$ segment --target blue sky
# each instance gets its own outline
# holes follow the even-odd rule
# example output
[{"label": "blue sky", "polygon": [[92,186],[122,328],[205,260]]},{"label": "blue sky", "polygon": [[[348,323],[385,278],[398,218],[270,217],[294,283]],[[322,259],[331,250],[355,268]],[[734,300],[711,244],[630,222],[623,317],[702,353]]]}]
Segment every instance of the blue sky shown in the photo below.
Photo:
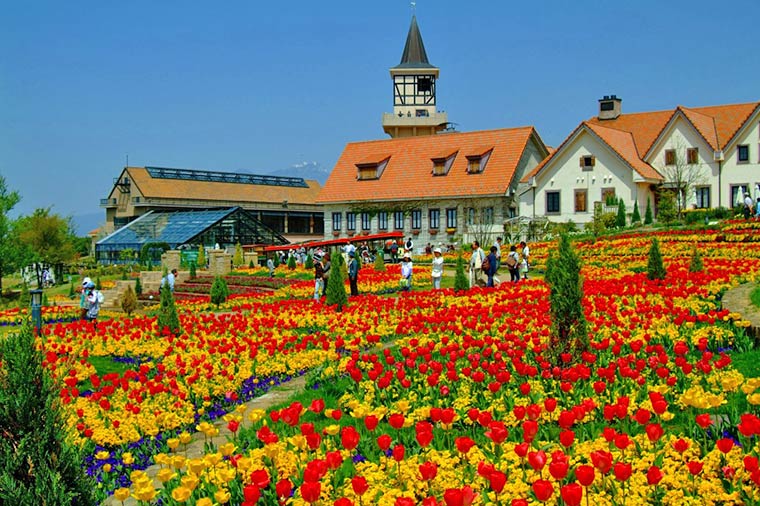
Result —
[{"label": "blue sky", "polygon": [[[304,161],[315,161],[331,169],[348,141],[384,138],[380,114],[392,111],[392,87],[388,69],[399,62],[412,13],[409,1],[356,2],[142,1],[125,2],[8,2],[0,19],[0,173],[23,198],[15,212],[26,214],[48,205],[62,215],[100,214],[99,199],[106,197],[128,154],[130,164],[220,170],[266,172]],[[595,114],[600,96],[614,93],[623,99],[623,112],[760,101],[757,23],[760,18],[759,1],[639,1],[635,2],[569,1],[510,2],[417,0],[416,14],[430,61],[441,69],[437,104],[462,131],[534,125],[547,144],[558,145],[580,121]]]}]

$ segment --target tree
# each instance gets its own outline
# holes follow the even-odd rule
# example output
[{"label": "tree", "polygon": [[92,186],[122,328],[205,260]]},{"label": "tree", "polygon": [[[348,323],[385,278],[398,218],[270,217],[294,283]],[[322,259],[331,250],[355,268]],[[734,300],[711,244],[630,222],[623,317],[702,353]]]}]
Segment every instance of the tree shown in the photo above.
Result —
[{"label": "tree", "polygon": [[134,262],[135,258],[137,257],[137,253],[134,249],[130,248],[125,248],[119,252],[119,259],[126,264],[130,264]]},{"label": "tree", "polygon": [[461,250],[458,256],[455,269],[454,290],[459,293],[463,292],[469,289],[469,282],[466,274],[465,273],[465,262],[461,252]]},{"label": "tree", "polygon": [[14,272],[19,266],[15,260],[18,256],[15,250],[15,241],[10,239],[13,229],[12,222],[8,216],[8,214],[20,200],[19,194],[15,191],[9,191],[4,177],[0,174],[0,293],[2,293],[2,279],[4,275]]},{"label": "tree", "polygon": [[577,360],[581,353],[587,350],[589,344],[586,319],[582,308],[583,288],[582,279],[580,275],[580,260],[573,250],[568,235],[562,234],[559,240],[558,249],[550,253],[547,263],[545,279],[550,289],[549,300],[550,304],[551,326],[547,358],[555,364],[566,363]]},{"label": "tree", "polygon": [[82,456],[79,450],[68,442],[67,427],[61,410],[56,388],[48,370],[42,366],[43,355],[34,338],[31,324],[28,319],[18,334],[12,334],[0,342],[0,362],[4,365],[0,371],[0,466],[0,503],[18,506],[55,505],[96,505],[93,491],[98,487],[86,474],[81,464]]},{"label": "tree", "polygon": [[73,226],[70,218],[64,218],[50,212],[50,208],[44,209],[39,208],[30,216],[25,216],[16,221],[19,245],[23,250],[23,265],[35,264],[38,286],[42,286],[42,274],[43,266],[53,266],[55,279],[63,279],[63,265],[76,257]]},{"label": "tree", "polygon": [[138,296],[142,294],[142,286],[139,276],[136,280],[135,288],[135,292]]},{"label": "tree", "polygon": [[665,224],[669,224],[676,220],[678,215],[675,204],[674,193],[665,189],[661,189],[660,193],[659,206],[657,217],[658,222],[661,222]]},{"label": "tree", "polygon": [[290,255],[287,262],[287,266],[289,270],[295,270],[297,266],[296,262],[295,255]]},{"label": "tree", "polygon": [[657,239],[653,238],[648,255],[647,274],[648,279],[652,280],[659,279],[664,279],[666,276],[666,270],[664,266]]},{"label": "tree", "polygon": [[125,293],[122,299],[121,304],[122,309],[129,317],[137,308],[137,296],[135,292],[132,288],[131,284],[129,284]]},{"label": "tree", "polygon": [[618,209],[616,219],[616,228],[624,228],[626,225],[626,210],[625,205],[623,199],[620,199],[618,203]]},{"label": "tree", "polygon": [[313,259],[311,254],[308,254],[304,265],[305,269],[310,270],[314,268],[314,266]]},{"label": "tree", "polygon": [[653,214],[651,206],[651,201],[649,197],[647,197],[647,206],[645,211],[645,215],[644,224],[648,225],[652,224],[653,220]]},{"label": "tree", "polygon": [[326,290],[326,305],[334,305],[339,312],[347,305],[348,299],[345,287],[345,281],[347,277],[345,261],[341,254],[336,252],[331,254],[332,262]]},{"label": "tree", "polygon": [[[691,152],[682,139],[676,139],[669,150],[665,150],[665,163],[656,169],[664,176],[666,185],[673,191],[676,215],[680,217],[687,206],[689,198],[693,193],[696,186],[705,182],[706,178],[705,170],[699,158],[698,152]],[[690,159],[691,155],[695,157]]]},{"label": "tree", "polygon": [[375,271],[380,272],[385,272],[386,270],[384,260],[384,256],[382,248],[378,248],[378,250],[375,259],[374,265]]},{"label": "tree", "polygon": [[206,264],[205,248],[202,243],[201,245],[200,243],[199,247],[197,259],[197,263],[200,268],[205,268]]},{"label": "tree", "polygon": [[160,334],[166,328],[175,335],[179,335],[182,331],[172,291],[168,283],[162,283],[160,290],[160,305],[157,320],[157,329]]},{"label": "tree", "polygon": [[217,309],[219,308],[219,305],[226,301],[229,296],[229,289],[227,284],[224,278],[220,276],[216,276],[212,284],[210,292],[210,299],[212,303],[216,305]]},{"label": "tree", "polygon": [[703,262],[701,256],[698,251],[695,244],[692,250],[692,255],[690,264],[689,268],[689,272],[701,272],[703,269]]},{"label": "tree", "polygon": [[194,279],[197,277],[196,264],[195,262],[190,262],[189,273],[189,277],[190,279]]},{"label": "tree", "polygon": [[233,266],[238,267],[242,266],[244,263],[244,256],[242,247],[240,243],[238,242],[235,247],[235,252],[233,256]]},{"label": "tree", "polygon": [[641,218],[638,206],[638,202],[636,199],[634,202],[634,207],[632,215],[631,222],[632,224],[641,222]]}]

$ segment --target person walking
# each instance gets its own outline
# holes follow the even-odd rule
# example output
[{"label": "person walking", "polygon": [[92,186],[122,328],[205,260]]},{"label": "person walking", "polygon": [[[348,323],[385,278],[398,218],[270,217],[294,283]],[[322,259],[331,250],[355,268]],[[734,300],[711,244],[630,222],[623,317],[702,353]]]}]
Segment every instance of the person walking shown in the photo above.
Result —
[{"label": "person walking", "polygon": [[87,302],[86,321],[92,322],[97,329],[97,319],[99,312],[101,301],[101,295],[95,288],[95,284],[91,281],[87,283],[85,288],[87,292]]},{"label": "person walking", "polygon": [[390,248],[390,250],[391,260],[394,264],[398,262],[398,244],[395,240],[391,243]]},{"label": "person walking", "polygon": [[315,279],[314,300],[319,301],[323,293],[325,288],[324,273],[324,267],[322,263],[322,255],[316,252],[313,256],[315,275]]},{"label": "person walking", "polygon": [[744,206],[744,215],[745,219],[749,220],[752,214],[753,202],[751,197],[749,193],[745,193]]},{"label": "person walking", "polygon": [[269,277],[272,278],[274,277],[275,265],[272,257],[268,257],[267,260],[266,264],[269,271]]},{"label": "person walking", "polygon": [[81,288],[80,305],[79,303],[80,311],[80,320],[86,321],[87,319],[88,304],[87,300],[88,294],[87,288],[88,284],[92,283],[91,278],[85,277],[82,283]]},{"label": "person walking", "polygon": [[520,253],[522,257],[523,269],[523,279],[528,279],[528,274],[530,266],[530,249],[525,241],[521,241],[520,244],[521,251]]},{"label": "person walking", "polygon": [[441,289],[441,282],[443,271],[444,260],[442,256],[441,248],[435,247],[433,251],[432,270],[431,275],[434,289],[439,290]]},{"label": "person walking", "polygon": [[162,281],[161,286],[167,285],[173,294],[175,286],[176,279],[178,272],[176,268],[172,269]]},{"label": "person walking", "polygon": [[516,246],[512,245],[506,261],[510,274],[510,278],[511,282],[516,283],[520,280],[519,269],[520,257],[516,250]]},{"label": "person walking", "polygon": [[411,289],[412,282],[413,264],[410,257],[409,253],[405,253],[402,259],[401,270],[401,283],[403,291],[410,291]]},{"label": "person walking", "polygon": [[497,271],[498,265],[497,248],[495,245],[490,248],[490,252],[487,257],[487,262],[484,262],[483,266],[488,266],[484,270],[487,277],[487,287],[494,287],[494,278]]},{"label": "person walking", "polygon": [[359,267],[358,262],[355,251],[350,251],[348,254],[349,258],[348,269],[348,275],[350,283],[350,296],[356,296],[359,294],[358,289],[358,275]]},{"label": "person walking", "polygon": [[324,279],[322,295],[326,297],[326,289],[330,274],[331,268],[331,256],[329,252],[325,252],[323,256],[322,262],[323,266],[323,281]]},{"label": "person walking", "polygon": [[479,243],[476,239],[472,244],[472,252],[469,264],[470,270],[470,286],[471,288],[480,282],[482,283],[482,264],[485,258],[485,254],[480,247]]}]

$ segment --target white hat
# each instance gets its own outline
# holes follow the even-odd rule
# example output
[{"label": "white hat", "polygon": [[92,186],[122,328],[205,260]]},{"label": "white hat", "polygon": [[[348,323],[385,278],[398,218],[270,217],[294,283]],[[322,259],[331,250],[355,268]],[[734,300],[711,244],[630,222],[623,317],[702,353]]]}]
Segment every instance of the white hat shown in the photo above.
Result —
[{"label": "white hat", "polygon": [[405,259],[410,259],[411,261],[411,257],[409,253],[405,253],[402,258]]},{"label": "white hat", "polygon": [[442,253],[440,248],[437,247],[433,249],[433,253],[437,253],[441,254]]},{"label": "white hat", "polygon": [[82,286],[85,286],[92,282],[91,278],[87,277],[86,277],[83,279]]}]

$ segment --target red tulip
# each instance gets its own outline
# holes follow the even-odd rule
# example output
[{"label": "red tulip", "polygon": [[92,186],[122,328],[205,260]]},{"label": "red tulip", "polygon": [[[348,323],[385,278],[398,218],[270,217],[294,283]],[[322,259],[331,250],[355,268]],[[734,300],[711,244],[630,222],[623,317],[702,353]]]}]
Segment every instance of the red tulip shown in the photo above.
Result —
[{"label": "red tulip", "polygon": [[569,463],[565,460],[553,460],[549,465],[549,471],[551,475],[555,480],[559,481],[563,480],[566,476],[569,470]]},{"label": "red tulip", "polygon": [[374,431],[377,426],[379,421],[376,415],[369,415],[364,418],[364,423],[367,430],[371,432]]},{"label": "red tulip", "polygon": [[485,433],[486,437],[490,438],[495,444],[501,444],[508,436],[509,432],[504,423],[498,421],[494,421],[489,424],[488,429]]},{"label": "red tulip", "polygon": [[701,472],[703,468],[703,463],[698,461],[689,461],[687,464],[690,473],[695,476],[701,473]]},{"label": "red tulip", "polygon": [[511,500],[511,506],[528,506],[529,504],[527,500],[525,499],[520,498],[516,499]]},{"label": "red tulip", "polygon": [[523,440],[528,443],[532,442],[537,434],[538,428],[538,423],[534,420],[527,420],[523,422]]},{"label": "red tulip", "polygon": [[369,488],[366,478],[362,476],[354,476],[351,480],[352,490],[353,488],[354,493],[360,496],[364,494]]},{"label": "red tulip", "polygon": [[292,489],[293,485],[288,479],[281,479],[276,483],[275,487],[275,491],[279,502],[283,503],[290,497],[292,493]]},{"label": "red tulip", "polygon": [[388,419],[389,424],[395,429],[399,430],[403,427],[405,422],[405,418],[403,414],[397,413],[393,413],[395,414],[390,415]]},{"label": "red tulip", "polygon": [[532,484],[532,489],[536,497],[539,501],[544,502],[548,501],[551,497],[553,493],[553,484],[549,481],[540,479]]},{"label": "red tulip", "polygon": [[392,438],[388,435],[387,434],[383,434],[377,438],[377,442],[378,446],[382,451],[386,451],[389,449],[392,442]]},{"label": "red tulip", "polygon": [[523,443],[517,444],[514,449],[515,452],[519,457],[524,458],[527,454],[530,447],[529,443],[525,442]]},{"label": "red tulip", "polygon": [[338,469],[342,464],[344,460],[341,452],[336,450],[337,451],[327,452],[325,455],[325,459],[324,459],[326,463],[328,468],[332,470]]},{"label": "red tulip", "polygon": [[659,467],[653,465],[648,469],[647,474],[647,480],[648,484],[653,486],[659,484],[663,478],[663,474]]},{"label": "red tulip", "polygon": [[507,480],[507,475],[503,472],[495,470],[489,474],[487,478],[489,481],[489,485],[492,490],[498,494],[502,492]]},{"label": "red tulip", "polygon": [[743,460],[744,468],[750,473],[759,469],[760,469],[760,458],[750,455],[746,455]]},{"label": "red tulip", "polygon": [[613,472],[617,480],[622,482],[628,480],[632,473],[632,465],[628,463],[620,462],[616,462],[613,468]]},{"label": "red tulip", "polygon": [[334,501],[333,506],[354,506],[354,503],[350,499],[343,497]]},{"label": "red tulip", "polygon": [[447,506],[470,506],[477,495],[470,486],[465,486],[461,489],[447,489],[444,493],[444,501]]},{"label": "red tulip", "polygon": [[583,490],[581,486],[577,483],[574,482],[569,484],[565,485],[560,488],[560,494],[566,506],[580,506],[583,495]]},{"label": "red tulip", "polygon": [[250,484],[244,486],[243,491],[244,499],[246,503],[255,504],[259,500],[260,496],[260,489],[256,485]]},{"label": "red tulip", "polygon": [[651,423],[646,426],[645,431],[649,440],[652,442],[656,442],[662,437],[664,433],[664,429],[662,427],[659,423]]},{"label": "red tulip", "polygon": [[613,457],[611,453],[604,451],[595,451],[590,454],[592,462],[595,468],[605,475],[609,472],[612,466]]},{"label": "red tulip", "polygon": [[595,477],[595,471],[593,466],[587,465],[579,465],[575,470],[575,476],[578,481],[585,487],[589,487],[594,481]]},{"label": "red tulip", "polygon": [[321,483],[318,481],[306,481],[301,485],[300,489],[303,500],[309,503],[314,503],[318,501],[320,497],[321,491]]},{"label": "red tulip", "polygon": [[437,474],[437,464],[431,461],[427,461],[419,466],[419,470],[423,481],[429,481],[435,478]]},{"label": "red tulip", "polygon": [[716,441],[716,446],[722,453],[726,454],[730,452],[733,447],[734,443],[732,439],[726,438],[722,438]]},{"label": "red tulip", "polygon": [[540,471],[545,466],[547,459],[546,453],[542,450],[535,452],[529,452],[527,456],[529,465],[536,471]]},{"label": "red tulip", "polygon": [[346,450],[352,450],[356,448],[360,440],[360,436],[357,430],[352,426],[344,426],[341,431],[341,442],[343,446]]},{"label": "red tulip", "polygon": [[713,422],[710,415],[708,414],[700,414],[695,417],[696,422],[702,429],[706,429],[710,426],[711,426]]},{"label": "red tulip", "polygon": [[405,448],[403,444],[396,444],[393,449],[392,456],[393,454],[393,459],[398,462],[402,461],[404,459],[405,453]]},{"label": "red tulip", "polygon": [[268,487],[270,483],[270,477],[268,471],[265,469],[259,469],[252,472],[250,476],[251,482],[259,488],[264,489]]},{"label": "red tulip", "polygon": [[569,448],[573,443],[575,438],[575,433],[571,430],[564,430],[560,433],[559,438],[561,445],[565,447],[565,448]]},{"label": "red tulip", "polygon": [[394,506],[415,506],[416,504],[415,500],[411,498],[405,497],[399,497],[394,501]]},{"label": "red tulip", "polygon": [[475,444],[473,440],[468,437],[457,437],[455,440],[455,445],[457,449],[460,453],[467,453]]},{"label": "red tulip", "polygon": [[677,439],[672,445],[674,449],[678,452],[682,454],[688,449],[690,445],[687,441],[682,438]]}]

